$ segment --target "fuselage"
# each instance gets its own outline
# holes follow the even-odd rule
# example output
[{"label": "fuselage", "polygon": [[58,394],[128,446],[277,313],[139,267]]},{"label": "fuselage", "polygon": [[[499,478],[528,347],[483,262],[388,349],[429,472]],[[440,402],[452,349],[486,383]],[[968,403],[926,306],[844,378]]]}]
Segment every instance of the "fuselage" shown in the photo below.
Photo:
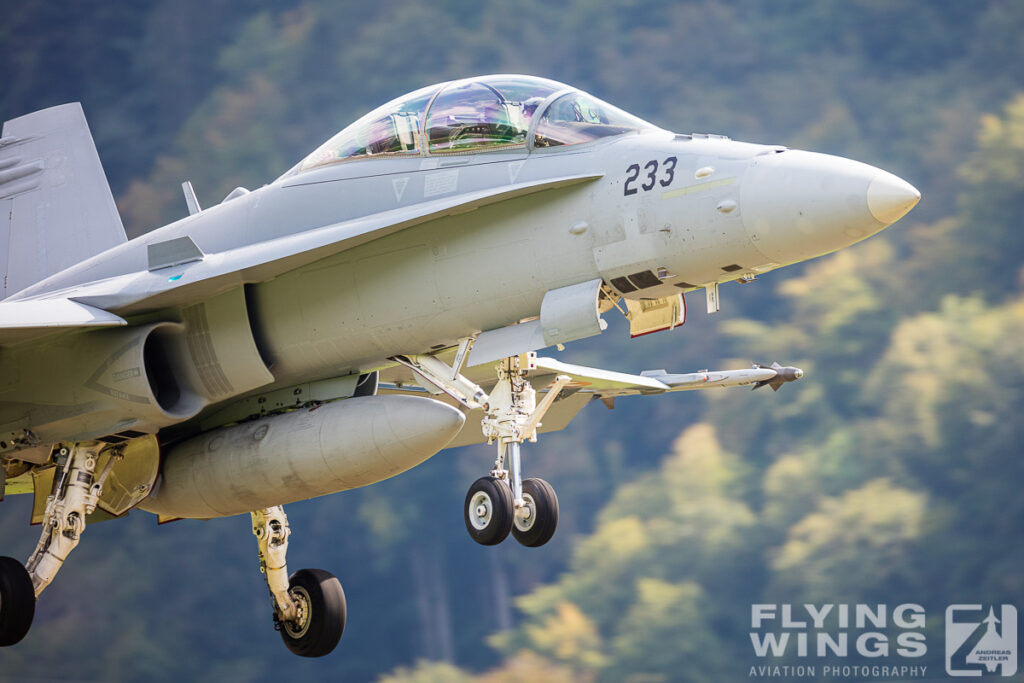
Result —
[{"label": "fuselage", "polygon": [[[366,176],[376,169],[360,168],[360,163],[341,164],[282,184],[281,201],[302,205],[324,201],[323,197],[373,197],[376,212],[403,202],[423,201],[439,188],[456,193],[521,182],[591,173],[603,176],[596,180],[513,199],[402,231],[253,287],[249,300],[276,377],[285,383],[310,380],[326,366],[341,374],[369,370],[396,353],[422,353],[464,337],[538,315],[545,292],[599,277],[609,283],[642,271],[668,275],[620,293],[628,297],[658,298],[751,272],[764,272],[779,265],[758,251],[745,230],[739,212],[722,213],[715,208],[740,190],[740,178],[756,153],[775,154],[775,149],[720,140],[678,138],[669,134],[649,134],[600,141],[583,149],[515,155],[499,154],[411,162],[376,162],[387,174]],[[624,189],[628,166],[657,160],[662,169],[653,182],[640,178]],[[710,177],[695,179],[696,170],[716,166]]]},{"label": "fuselage", "polygon": [[[600,278],[614,294],[631,299],[657,299],[768,271],[848,246],[881,230],[912,207],[919,195],[909,184],[877,168],[846,159],[705,135],[680,135],[652,128],[577,144],[490,151],[358,158],[290,173],[260,189],[233,198],[95,256],[18,294],[22,298],[146,270],[148,246],[186,235],[208,256],[435,200],[527,183],[581,176],[590,178],[429,220],[265,280],[236,285],[245,294],[235,297],[273,381],[257,391],[372,371],[397,354],[420,354],[457,344],[460,339],[538,316],[544,295],[551,290]],[[128,322],[186,321],[180,308],[138,311]],[[215,396],[202,413],[256,389]],[[18,420],[16,400],[0,408],[5,425]],[[20,364],[16,350],[5,357],[7,366]],[[10,400],[24,387],[8,384]]]}]

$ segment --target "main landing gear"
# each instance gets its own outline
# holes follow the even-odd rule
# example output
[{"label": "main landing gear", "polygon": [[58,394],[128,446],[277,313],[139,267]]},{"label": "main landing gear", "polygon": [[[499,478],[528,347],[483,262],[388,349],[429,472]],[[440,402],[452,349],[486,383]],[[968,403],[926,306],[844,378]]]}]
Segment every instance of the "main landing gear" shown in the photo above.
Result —
[{"label": "main landing gear", "polygon": [[[521,479],[520,446],[524,440],[536,441],[536,432],[541,419],[570,378],[563,376],[557,378],[539,405],[536,401],[536,392],[526,379],[522,363],[530,356],[516,356],[504,359],[498,367],[498,381],[487,399],[482,427],[489,444],[497,442],[497,457],[489,476],[478,479],[470,488],[465,498],[464,517],[466,528],[473,540],[484,545],[495,545],[503,541],[510,532],[517,541],[526,547],[538,547],[547,543],[553,536],[557,527],[559,507],[556,494],[550,484],[539,478]],[[509,469],[505,469],[507,458]]]},{"label": "main landing gear", "polygon": [[[85,528],[87,516],[95,510],[105,481],[118,454],[115,448],[96,442],[87,442],[59,448],[56,452],[56,469],[50,494],[47,499],[42,524],[42,532],[38,545],[24,567],[14,558],[0,557],[0,646],[14,645],[27,634],[33,621],[36,598],[54,578],[70,552],[76,547]],[[100,475],[96,478],[96,468],[101,452],[106,448],[115,451]]]},{"label": "main landing gear", "polygon": [[339,580],[328,572],[317,569],[301,569],[289,577],[287,573],[286,556],[290,531],[285,513],[281,505],[252,512],[253,532],[257,538],[261,571],[265,576],[271,596],[275,626],[289,650],[298,655],[308,657],[319,657],[329,654],[336,646],[344,631],[347,612],[345,595]]},{"label": "main landing gear", "polygon": [[19,561],[9,557],[0,557],[0,646],[14,645],[24,638],[29,630],[34,616],[35,602],[35,595],[30,575]]},{"label": "main landing gear", "polygon": [[[11,557],[0,557],[0,646],[14,645],[23,639],[32,625],[37,597],[55,577],[68,555],[77,545],[85,528],[87,516],[94,512],[113,464],[122,454],[117,447],[90,441],[62,447],[55,451],[55,474],[43,515],[41,539],[25,566]],[[316,569],[303,569],[288,576],[286,562],[289,529],[284,510],[280,506],[252,512],[253,530],[258,542],[261,571],[265,573],[273,604],[275,626],[290,651],[302,656],[315,657],[326,655],[335,648],[344,630],[346,615],[345,595],[339,581],[329,573]],[[97,465],[103,452],[112,454],[97,477]]]}]

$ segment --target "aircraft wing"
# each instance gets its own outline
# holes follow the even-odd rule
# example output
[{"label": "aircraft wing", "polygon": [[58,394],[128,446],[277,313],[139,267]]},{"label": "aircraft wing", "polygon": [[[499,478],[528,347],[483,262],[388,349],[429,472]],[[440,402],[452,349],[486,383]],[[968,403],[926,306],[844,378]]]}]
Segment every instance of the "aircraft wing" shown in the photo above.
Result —
[{"label": "aircraft wing", "polygon": [[572,380],[566,387],[597,395],[604,399],[628,395],[648,395],[720,387],[725,387],[772,384],[782,378],[781,382],[792,381],[803,376],[801,370],[780,366],[769,367],[757,365],[747,369],[716,371],[702,370],[694,373],[674,374],[661,370],[650,370],[634,375],[564,363],[554,359],[537,357],[536,362],[538,370],[542,369],[553,375],[568,375]]},{"label": "aircraft wing", "polygon": [[415,225],[446,216],[470,211],[505,200],[545,190],[569,186],[601,178],[603,174],[582,174],[514,184],[421,203],[218,253],[204,254],[186,237],[149,245],[151,255],[162,250],[170,254],[188,252],[188,258],[169,262],[173,264],[38,295],[22,301],[66,299],[122,316],[198,301],[245,283],[264,281],[288,271]]},{"label": "aircraft wing", "polygon": [[[796,368],[774,364],[770,367],[758,365],[745,369],[674,374],[659,370],[645,371],[639,375],[565,363],[549,357],[533,357],[526,377],[540,394],[546,392],[560,375],[570,378],[544,417],[538,432],[542,433],[562,430],[591,401],[599,399],[609,408],[613,407],[615,397],[634,395],[650,395],[719,387],[751,386],[755,389],[767,385],[777,390],[779,385],[801,378],[804,372]],[[465,426],[448,448],[485,442],[479,424],[485,413],[481,408],[469,410],[407,366],[397,365],[380,371],[380,393],[400,393],[431,397],[461,408],[467,413]],[[465,377],[487,391],[496,381],[492,363],[465,369]],[[449,351],[439,353],[439,358],[446,359],[453,354]]]},{"label": "aircraft wing", "polygon": [[61,331],[88,328],[122,326],[127,324],[123,318],[97,308],[66,299],[51,299],[42,301],[8,301],[0,302],[0,345],[19,343]]}]

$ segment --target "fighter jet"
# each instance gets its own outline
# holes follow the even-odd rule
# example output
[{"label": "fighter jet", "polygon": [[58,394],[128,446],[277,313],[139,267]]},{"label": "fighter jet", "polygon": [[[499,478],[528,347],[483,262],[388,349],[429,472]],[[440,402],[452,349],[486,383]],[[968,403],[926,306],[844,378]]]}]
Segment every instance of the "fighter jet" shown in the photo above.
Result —
[{"label": "fighter jet", "polygon": [[14,645],[29,631],[37,600],[90,523],[144,509],[164,521],[250,514],[276,626],[289,650],[304,656],[325,656],[338,644],[347,618],[344,592],[336,577],[319,569],[287,570],[288,520],[281,505],[379,482],[415,466],[445,448],[485,441],[495,446],[495,460],[470,487],[464,501],[464,523],[473,541],[492,546],[511,536],[526,547],[541,546],[552,537],[558,522],[557,496],[549,482],[522,476],[520,445],[566,425],[586,404],[627,396],[732,386],[779,386],[802,377],[801,369],[776,364],[724,371],[626,373],[572,365],[536,352],[603,333],[606,315],[624,314],[632,337],[679,327],[686,320],[685,294],[703,290],[707,312],[719,310],[719,287],[850,246],[893,224],[919,201],[919,191],[891,173],[848,159],[709,135],[671,133],[568,85],[522,75],[490,75],[432,85],[391,101],[349,125],[278,178],[258,190],[235,189],[218,205],[202,209],[189,182],[183,185],[189,216],[128,241],[79,104],[62,105],[5,122],[0,140],[0,244],[6,249],[0,306],[0,491],[34,495],[33,520],[43,526],[39,544],[26,563],[0,557],[0,645]]}]

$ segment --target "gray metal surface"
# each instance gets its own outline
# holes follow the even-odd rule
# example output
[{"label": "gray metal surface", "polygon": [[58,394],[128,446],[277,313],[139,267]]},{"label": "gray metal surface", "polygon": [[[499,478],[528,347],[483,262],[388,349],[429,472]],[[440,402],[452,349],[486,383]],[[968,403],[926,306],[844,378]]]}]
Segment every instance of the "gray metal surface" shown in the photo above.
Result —
[{"label": "gray metal surface", "polygon": [[76,102],[39,111],[5,122],[0,137],[0,265],[5,271],[0,284],[1,299],[127,240],[81,106]]}]

